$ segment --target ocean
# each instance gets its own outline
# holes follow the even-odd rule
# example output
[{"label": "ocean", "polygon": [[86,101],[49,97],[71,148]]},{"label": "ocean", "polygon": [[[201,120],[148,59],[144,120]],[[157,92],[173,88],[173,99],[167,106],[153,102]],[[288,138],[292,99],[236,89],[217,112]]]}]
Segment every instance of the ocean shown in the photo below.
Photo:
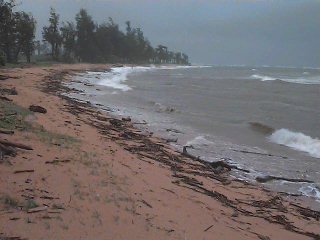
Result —
[{"label": "ocean", "polygon": [[147,124],[137,124],[137,127],[142,127],[170,141],[173,146],[181,150],[183,146],[188,146],[188,152],[207,161],[216,161],[223,160],[251,172],[233,171],[232,176],[248,181],[255,182],[255,177],[270,175],[278,177],[311,180],[315,183],[294,183],[286,180],[268,182],[263,184],[268,188],[293,194],[300,194],[316,202],[320,202],[320,69],[312,68],[222,66],[145,66],[143,67],[131,67],[113,68],[109,71],[101,72],[89,72],[76,75],[68,86],[81,90],[79,94],[71,94],[77,98],[89,101],[112,114],[124,116],[131,116],[134,122]]}]

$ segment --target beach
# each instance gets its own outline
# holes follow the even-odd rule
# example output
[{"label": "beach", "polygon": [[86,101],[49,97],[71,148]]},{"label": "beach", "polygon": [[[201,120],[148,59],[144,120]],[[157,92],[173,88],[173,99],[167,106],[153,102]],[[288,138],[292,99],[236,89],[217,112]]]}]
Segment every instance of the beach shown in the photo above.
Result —
[{"label": "beach", "polygon": [[[9,78],[1,82],[1,89],[16,89],[18,95],[5,95],[6,99],[1,100],[2,107],[1,114],[5,116],[5,109],[16,112],[14,125],[14,135],[1,134],[1,139],[30,146],[33,150],[17,150],[16,156],[6,156],[1,160],[0,169],[1,186],[0,190],[1,206],[0,229],[0,239],[264,239],[320,239],[319,211],[312,210],[302,198],[265,189],[261,186],[236,179],[230,175],[231,166],[223,163],[211,164],[200,160],[186,153],[180,153],[163,139],[149,132],[145,132],[135,126],[130,118],[117,118],[106,113],[90,103],[70,98],[70,94],[80,92],[76,89],[68,88],[63,82],[71,81],[75,74],[87,71],[104,71],[113,66],[109,65],[69,64],[61,64],[44,67],[34,66],[21,68],[1,69],[0,74]],[[46,113],[36,113],[28,111],[29,105],[38,105],[46,109]]]}]

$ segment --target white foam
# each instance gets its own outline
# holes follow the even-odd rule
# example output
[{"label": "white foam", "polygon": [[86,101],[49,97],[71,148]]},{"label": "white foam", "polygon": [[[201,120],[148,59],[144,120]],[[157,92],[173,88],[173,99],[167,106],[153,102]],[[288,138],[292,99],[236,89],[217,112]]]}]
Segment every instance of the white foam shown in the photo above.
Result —
[{"label": "white foam", "polygon": [[281,129],[276,131],[268,138],[273,142],[279,144],[284,145],[299,151],[305,152],[316,158],[320,158],[320,140],[316,138],[313,138],[302,133],[298,132],[294,132],[287,129]]},{"label": "white foam", "polygon": [[179,69],[198,68],[211,67],[209,66],[169,66],[163,65],[165,66],[159,66],[152,65],[148,66],[144,66],[146,67],[141,66],[129,67],[121,67],[111,68],[111,72],[99,73],[99,74],[92,72],[88,72],[87,75],[88,77],[102,79],[96,83],[99,85],[101,85],[119,90],[126,91],[132,90],[132,88],[126,84],[125,83],[128,79],[128,75],[135,73],[150,71],[157,70],[172,70]]},{"label": "white foam", "polygon": [[97,84],[124,91],[128,91],[132,89],[131,87],[124,83],[128,80],[128,75],[134,73],[147,71],[152,69],[152,67],[121,67],[119,68],[112,68],[110,72],[102,73],[104,74],[100,75],[100,79],[103,79],[96,83]]},{"label": "white foam", "polygon": [[317,201],[320,201],[320,192],[319,188],[315,187],[317,186],[311,185],[307,185],[309,186],[302,186],[299,190],[302,194],[309,197],[313,197],[319,200]]},{"label": "white foam", "polygon": [[261,75],[255,74],[251,76],[252,78],[261,80],[262,81],[273,81],[278,79],[268,76]]},{"label": "white foam", "polygon": [[198,136],[194,138],[194,139],[187,142],[186,145],[189,146],[197,147],[202,146],[208,146],[213,144],[214,143],[210,141],[205,138],[205,136]]},{"label": "white foam", "polygon": [[269,76],[263,75],[262,75],[255,74],[251,76],[251,78],[256,79],[263,81],[273,81],[277,80],[285,82],[293,83],[306,84],[320,84],[320,76],[315,77],[301,78],[277,78]]},{"label": "white foam", "polygon": [[159,66],[158,69],[168,70],[183,69],[189,69],[204,68],[210,68],[213,66],[203,65],[194,65],[188,66],[172,65],[173,66],[169,65],[165,65],[163,66]]}]

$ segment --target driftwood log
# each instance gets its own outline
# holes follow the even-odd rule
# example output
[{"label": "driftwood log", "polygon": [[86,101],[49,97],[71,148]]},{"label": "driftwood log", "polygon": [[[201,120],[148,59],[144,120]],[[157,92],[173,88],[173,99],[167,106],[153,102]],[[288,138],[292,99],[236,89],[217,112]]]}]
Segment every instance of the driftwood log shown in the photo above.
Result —
[{"label": "driftwood log", "polygon": [[5,140],[1,140],[0,138],[0,144],[2,144],[6,146],[9,146],[22,149],[27,150],[32,150],[34,149],[30,146],[29,146],[22,144],[9,141]]},{"label": "driftwood log", "polygon": [[43,114],[47,113],[47,110],[43,107],[35,105],[31,105],[29,108],[30,111],[35,112],[42,113]]},{"label": "driftwood log", "polygon": [[256,177],[256,181],[261,183],[265,183],[270,181],[277,180],[291,182],[295,182],[295,183],[299,182],[308,183],[314,183],[313,181],[304,179],[297,179],[281,177],[271,176],[265,176],[261,177]]},{"label": "driftwood log", "polygon": [[0,129],[0,133],[3,134],[11,135],[14,134],[14,131],[10,130],[2,129]]},{"label": "driftwood log", "polygon": [[6,80],[9,79],[9,76],[1,75],[0,76],[0,81]]}]

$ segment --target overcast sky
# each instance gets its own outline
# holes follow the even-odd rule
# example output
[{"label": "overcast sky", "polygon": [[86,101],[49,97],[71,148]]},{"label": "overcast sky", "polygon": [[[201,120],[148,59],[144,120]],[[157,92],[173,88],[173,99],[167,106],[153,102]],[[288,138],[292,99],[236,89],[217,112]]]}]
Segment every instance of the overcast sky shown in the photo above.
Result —
[{"label": "overcast sky", "polygon": [[80,8],[86,8],[98,23],[105,21],[111,16],[123,29],[125,20],[130,20],[135,27],[141,27],[145,34],[154,46],[161,43],[173,50],[186,52],[194,63],[222,65],[260,65],[283,66],[301,66],[320,67],[320,0],[315,0],[20,0],[21,4],[20,8],[28,12],[32,12],[38,23],[37,36],[41,37],[41,28],[47,23],[49,14],[49,7],[53,6],[61,16],[61,20],[72,20]]}]

